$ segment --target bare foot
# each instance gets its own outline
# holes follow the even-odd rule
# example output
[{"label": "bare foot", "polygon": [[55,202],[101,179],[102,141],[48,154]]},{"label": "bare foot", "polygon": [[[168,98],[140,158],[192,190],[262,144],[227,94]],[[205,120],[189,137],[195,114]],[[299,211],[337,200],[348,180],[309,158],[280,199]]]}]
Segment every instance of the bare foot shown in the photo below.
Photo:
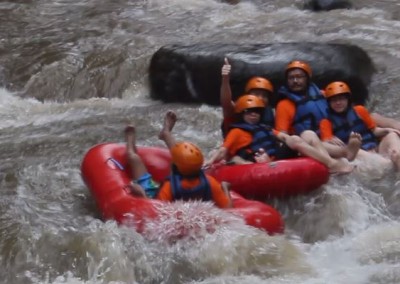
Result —
[{"label": "bare foot", "polygon": [[127,125],[125,128],[125,136],[127,144],[127,147],[133,149],[135,153],[136,151],[137,153],[136,144],[136,137],[135,133],[136,131],[134,126],[132,125]]},{"label": "bare foot", "polygon": [[126,135],[135,134],[135,127],[132,125],[128,125],[124,128],[126,129],[124,130]]},{"label": "bare foot", "polygon": [[352,172],[354,170],[355,166],[350,164],[346,159],[337,159],[329,168],[329,170],[330,174],[335,175],[347,174]]},{"label": "bare foot", "polygon": [[159,139],[164,140],[165,140],[166,136],[167,133],[171,132],[177,120],[177,117],[174,111],[169,110],[166,114],[164,118],[164,121],[163,126],[159,134]]},{"label": "bare foot", "polygon": [[362,138],[360,134],[355,132],[351,132],[347,146],[347,151],[346,157],[349,161],[353,161],[355,159],[360,148],[362,143]]},{"label": "bare foot", "polygon": [[392,149],[394,150],[390,151],[390,158],[393,163],[394,164],[396,169],[398,170],[396,171],[400,171],[400,152],[396,149]]}]

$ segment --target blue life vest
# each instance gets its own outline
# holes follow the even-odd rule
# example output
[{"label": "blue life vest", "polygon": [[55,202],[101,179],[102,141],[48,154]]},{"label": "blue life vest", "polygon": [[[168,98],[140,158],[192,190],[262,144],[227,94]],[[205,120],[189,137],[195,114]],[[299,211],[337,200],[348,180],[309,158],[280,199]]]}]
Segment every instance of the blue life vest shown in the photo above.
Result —
[{"label": "blue life vest", "polygon": [[282,97],[287,98],[296,104],[296,111],[293,124],[294,129],[296,134],[299,135],[306,130],[311,130],[319,134],[319,124],[322,119],[327,117],[327,113],[328,105],[326,100],[320,90],[315,84],[311,83],[308,88],[307,95],[302,95],[290,92],[285,86],[280,87],[279,93]]},{"label": "blue life vest", "polygon": [[376,137],[366,126],[363,120],[357,114],[353,107],[350,107],[345,114],[338,114],[329,109],[328,112],[328,119],[331,121],[334,135],[343,141],[343,142],[348,143],[351,131],[359,133],[362,137],[362,144],[361,148],[365,150],[370,150],[376,148],[378,144]]},{"label": "blue life vest", "polygon": [[238,151],[237,155],[241,157],[246,160],[253,161],[254,163],[254,154],[259,151],[262,147],[269,156],[276,156],[276,140],[269,126],[262,124],[258,124],[254,125],[244,122],[241,123],[236,123],[232,125],[232,128],[238,128],[246,131],[252,134],[252,142]]},{"label": "blue life vest", "polygon": [[[260,122],[265,125],[273,127],[275,123],[275,117],[274,112],[272,107],[268,106],[264,109]],[[222,122],[221,125],[222,134],[223,138],[225,138],[227,134],[226,128],[224,126],[224,122]]]},{"label": "blue life vest", "polygon": [[274,115],[273,108],[269,106],[266,106],[264,110],[263,115],[260,121],[262,124],[273,127],[275,123],[275,119]]},{"label": "blue life vest", "polygon": [[200,179],[200,184],[193,188],[189,189],[183,188],[181,181],[183,176],[176,171],[173,170],[171,176],[167,178],[170,180],[173,200],[182,200],[186,201],[191,200],[212,201],[212,195],[209,181],[208,180],[203,171],[200,171],[199,177]]}]

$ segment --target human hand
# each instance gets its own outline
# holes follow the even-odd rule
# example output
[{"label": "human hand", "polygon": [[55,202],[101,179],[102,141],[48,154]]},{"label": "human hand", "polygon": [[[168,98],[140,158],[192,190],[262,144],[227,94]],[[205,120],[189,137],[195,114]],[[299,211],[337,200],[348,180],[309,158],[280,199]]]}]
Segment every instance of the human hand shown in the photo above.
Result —
[{"label": "human hand", "polygon": [[224,60],[224,64],[221,71],[221,75],[224,76],[228,76],[230,75],[231,67],[231,66],[227,58],[225,56]]},{"label": "human hand", "polygon": [[342,147],[346,146],[345,145],[345,144],[342,140],[335,136],[330,140],[329,139],[328,143]]},{"label": "human hand", "polygon": [[254,158],[257,163],[263,163],[270,162],[271,160],[271,159],[267,153],[266,153],[264,149],[260,148],[258,152],[256,152]]},{"label": "human hand", "polygon": [[389,133],[392,132],[396,133],[399,137],[400,135],[400,131],[398,129],[392,128],[387,128],[389,131]]},{"label": "human hand", "polygon": [[213,163],[213,161],[209,160],[207,160],[203,163],[202,168],[204,170],[211,168],[211,167]]}]

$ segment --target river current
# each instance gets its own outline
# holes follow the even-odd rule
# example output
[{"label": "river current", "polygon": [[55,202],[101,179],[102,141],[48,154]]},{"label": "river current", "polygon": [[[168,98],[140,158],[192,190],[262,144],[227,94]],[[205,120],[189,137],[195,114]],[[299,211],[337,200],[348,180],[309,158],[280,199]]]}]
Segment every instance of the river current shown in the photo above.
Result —
[{"label": "river current", "polygon": [[80,175],[80,164],[85,153],[93,145],[104,142],[122,142],[124,125],[129,121],[137,125],[138,145],[163,145],[157,138],[163,116],[168,109],[174,110],[179,118],[174,131],[178,138],[194,141],[206,152],[216,148],[221,141],[219,125],[222,114],[220,107],[195,104],[166,104],[150,99],[148,85],[148,66],[152,55],[163,45],[176,43],[187,44],[199,42],[222,43],[268,43],[309,41],[318,42],[337,42],[358,45],[368,52],[377,68],[370,89],[369,109],[400,120],[400,4],[396,1],[353,0],[354,9],[315,13],[300,9],[302,1],[244,1],[234,6],[217,0],[112,0],[21,0],[17,1],[0,1],[0,257],[0,283],[195,283],[270,284],[297,283],[311,284],[328,283],[400,283],[400,175],[391,167],[377,167],[373,160],[359,165],[357,171],[347,176],[331,177],[328,184],[308,195],[282,200],[266,200],[283,214],[286,224],[284,236],[270,236],[246,225],[226,213],[207,204],[172,204],[169,209],[172,213],[183,212],[187,228],[207,226],[208,219],[202,211],[226,219],[228,224],[217,227],[215,233],[210,235],[197,230],[191,238],[171,242],[175,220],[166,218],[162,223],[154,224],[146,236],[139,235],[131,228],[100,220],[96,206]]}]

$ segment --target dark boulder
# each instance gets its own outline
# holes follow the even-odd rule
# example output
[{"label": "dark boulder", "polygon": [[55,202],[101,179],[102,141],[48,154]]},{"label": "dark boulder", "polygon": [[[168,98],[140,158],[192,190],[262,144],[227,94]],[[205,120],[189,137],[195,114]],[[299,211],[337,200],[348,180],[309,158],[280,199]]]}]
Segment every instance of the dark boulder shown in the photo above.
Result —
[{"label": "dark boulder", "polygon": [[223,0],[221,1],[232,5],[233,5],[237,4],[241,1],[239,0]]},{"label": "dark boulder", "polygon": [[309,9],[315,11],[327,11],[335,9],[348,9],[352,8],[352,4],[350,1],[344,0],[307,0],[304,5],[304,9]]},{"label": "dark boulder", "polygon": [[277,90],[284,82],[284,69],[288,62],[295,59],[307,61],[313,69],[313,80],[320,88],[324,88],[329,82],[340,80],[347,82],[353,91],[355,103],[364,103],[368,97],[368,86],[374,71],[373,63],[367,53],[362,49],[353,45],[340,44],[306,43],[255,44],[251,45],[217,44],[210,44],[203,43],[190,45],[170,45],[160,48],[152,57],[149,69],[149,76],[151,95],[153,99],[160,99],[166,102],[199,102],[218,106],[219,100],[221,77],[221,68],[224,61],[224,56],[228,58],[232,66],[231,77],[232,96],[236,97],[242,94],[246,81],[253,76],[263,76],[271,80]]}]

